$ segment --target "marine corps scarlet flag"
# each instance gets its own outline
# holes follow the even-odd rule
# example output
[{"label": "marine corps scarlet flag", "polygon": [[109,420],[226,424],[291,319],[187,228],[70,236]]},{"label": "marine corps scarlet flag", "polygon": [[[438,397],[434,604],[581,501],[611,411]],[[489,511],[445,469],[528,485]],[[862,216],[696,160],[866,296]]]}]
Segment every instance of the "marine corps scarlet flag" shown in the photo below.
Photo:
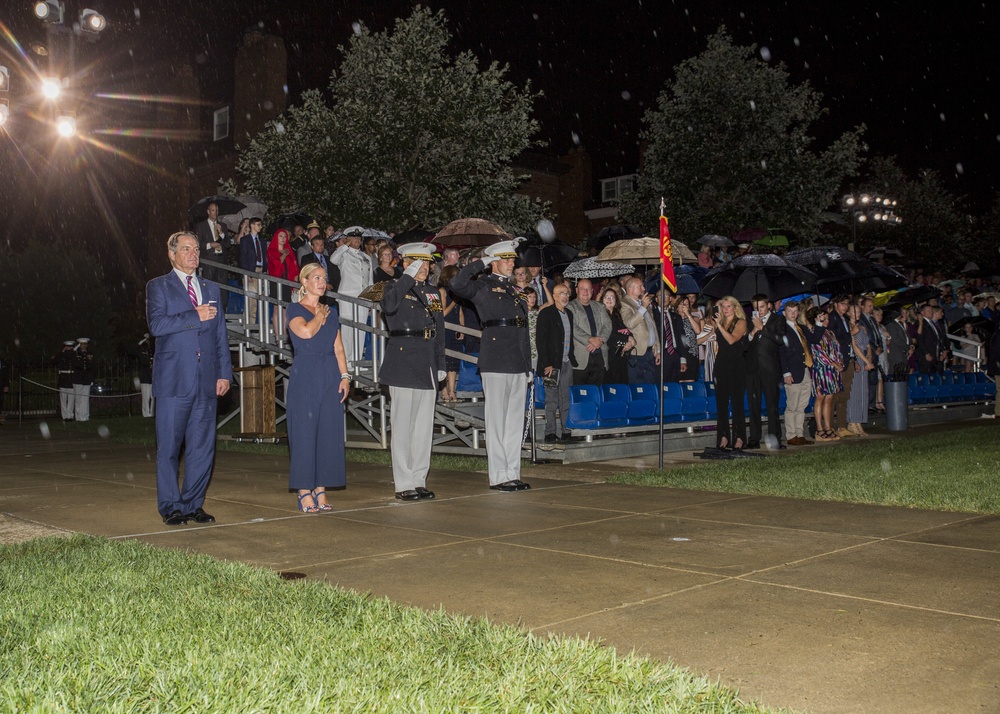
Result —
[{"label": "marine corps scarlet flag", "polygon": [[659,218],[661,258],[662,279],[664,283],[670,291],[676,293],[677,289],[676,279],[672,259],[673,261],[671,242],[668,224],[668,219],[663,215],[664,207],[664,203],[661,198],[661,214]]}]

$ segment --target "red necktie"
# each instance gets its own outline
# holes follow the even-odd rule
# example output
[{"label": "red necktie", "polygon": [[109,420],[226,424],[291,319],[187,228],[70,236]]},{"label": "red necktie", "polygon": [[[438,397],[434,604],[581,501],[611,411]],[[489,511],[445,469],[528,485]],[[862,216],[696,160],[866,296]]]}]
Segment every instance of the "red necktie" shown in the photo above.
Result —
[{"label": "red necktie", "polygon": [[193,276],[187,276],[187,291],[192,304],[196,308],[198,305],[197,296],[194,289],[193,282]]}]

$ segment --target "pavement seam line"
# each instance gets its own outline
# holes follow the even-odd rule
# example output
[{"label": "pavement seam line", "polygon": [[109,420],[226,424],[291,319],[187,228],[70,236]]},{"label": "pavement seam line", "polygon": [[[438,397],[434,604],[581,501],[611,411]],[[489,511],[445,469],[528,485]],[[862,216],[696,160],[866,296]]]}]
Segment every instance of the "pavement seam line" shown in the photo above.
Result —
[{"label": "pavement seam line", "polygon": [[732,579],[755,584],[774,587],[827,596],[853,600],[892,607],[896,607],[936,614],[953,616],[996,623],[1000,623],[1000,618],[945,610],[937,608],[908,604],[844,593],[821,590],[792,585],[758,580],[748,577],[739,576]]}]

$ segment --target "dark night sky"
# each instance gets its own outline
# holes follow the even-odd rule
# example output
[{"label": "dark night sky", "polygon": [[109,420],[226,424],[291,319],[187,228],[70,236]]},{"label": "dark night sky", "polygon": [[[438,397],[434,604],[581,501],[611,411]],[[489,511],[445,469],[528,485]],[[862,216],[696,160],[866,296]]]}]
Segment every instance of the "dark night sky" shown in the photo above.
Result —
[{"label": "dark night sky", "polygon": [[[930,168],[940,171],[952,191],[972,198],[972,206],[981,212],[1000,185],[1000,110],[997,106],[998,56],[995,43],[1000,23],[984,3],[956,2],[946,11],[918,9],[915,3],[892,1],[817,3],[821,9],[808,8],[809,3],[597,1],[508,4],[451,0],[431,0],[425,5],[446,10],[456,50],[470,49],[483,61],[509,62],[511,79],[520,84],[528,80],[545,94],[536,106],[541,138],[559,153],[579,142],[593,155],[595,179],[635,171],[638,162],[637,138],[643,112],[654,103],[675,64],[704,50],[706,37],[724,24],[738,43],[765,46],[772,62],[784,62],[795,81],[808,81],[823,94],[829,115],[814,129],[821,143],[862,122],[871,154],[897,155],[907,171]],[[81,92],[161,93],[162,80],[183,62],[193,62],[221,101],[229,100],[234,51],[243,29],[256,25],[285,38],[289,48],[291,102],[303,88],[324,87],[339,56],[336,46],[347,42],[358,19],[377,31],[410,12],[413,3],[312,0],[133,0],[91,0],[85,4],[106,14],[111,26],[97,43],[80,43]],[[134,205],[140,194],[130,192],[119,156],[91,158],[111,212],[123,201]],[[25,47],[44,36],[27,0],[5,0],[0,18]],[[27,157],[47,155],[51,148],[14,137]],[[116,138],[109,142],[127,151],[137,151],[138,139]],[[130,113],[112,108],[110,113],[127,128]],[[45,162],[33,160],[34,168],[44,182]],[[119,222],[130,232],[128,211],[120,211]],[[8,145],[3,150],[4,161],[18,161]],[[92,179],[83,196],[99,193]]]}]

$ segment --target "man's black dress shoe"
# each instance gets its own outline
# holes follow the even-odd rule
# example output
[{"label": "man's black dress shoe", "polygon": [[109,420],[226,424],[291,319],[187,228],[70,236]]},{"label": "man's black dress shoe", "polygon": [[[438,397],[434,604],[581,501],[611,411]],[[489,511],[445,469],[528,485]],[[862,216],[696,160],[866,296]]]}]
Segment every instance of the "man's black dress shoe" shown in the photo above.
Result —
[{"label": "man's black dress shoe", "polygon": [[748,441],[744,448],[751,450],[760,449],[761,445],[759,441]]},{"label": "man's black dress shoe", "polygon": [[777,449],[787,449],[787,446],[779,441],[777,447]]},{"label": "man's black dress shoe", "polygon": [[202,508],[195,509],[195,511],[184,516],[187,520],[202,524],[215,522],[215,517],[205,512]]},{"label": "man's black dress shoe", "polygon": [[512,492],[531,489],[530,485],[520,480],[513,480],[490,486],[491,490],[498,490],[506,492]]},{"label": "man's black dress shoe", "polygon": [[395,493],[395,498],[400,500],[415,501],[421,499],[421,495],[415,490],[407,490]]},{"label": "man's black dress shoe", "polygon": [[183,525],[187,523],[188,518],[179,510],[175,510],[163,516],[163,523],[167,525]]},{"label": "man's black dress shoe", "polygon": [[554,434],[546,434],[543,440],[547,443],[556,443],[559,441],[558,437]]},{"label": "man's black dress shoe", "polygon": [[423,487],[417,487],[415,490],[418,495],[421,499],[435,499],[435,493]]}]

